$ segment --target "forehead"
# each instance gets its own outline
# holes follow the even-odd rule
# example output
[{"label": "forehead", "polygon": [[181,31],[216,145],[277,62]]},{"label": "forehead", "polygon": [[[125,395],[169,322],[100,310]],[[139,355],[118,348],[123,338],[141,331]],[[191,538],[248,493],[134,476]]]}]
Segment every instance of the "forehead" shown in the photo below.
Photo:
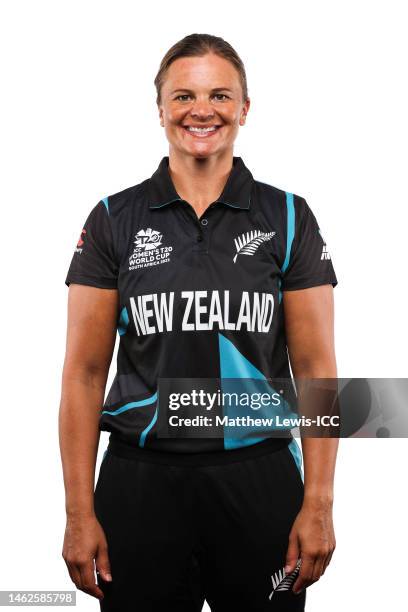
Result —
[{"label": "forehead", "polygon": [[168,69],[164,80],[163,87],[168,90],[181,89],[191,89],[195,87],[222,88],[222,87],[239,88],[241,84],[238,72],[231,62],[224,58],[211,53],[200,57],[183,57],[176,60],[172,63]]}]

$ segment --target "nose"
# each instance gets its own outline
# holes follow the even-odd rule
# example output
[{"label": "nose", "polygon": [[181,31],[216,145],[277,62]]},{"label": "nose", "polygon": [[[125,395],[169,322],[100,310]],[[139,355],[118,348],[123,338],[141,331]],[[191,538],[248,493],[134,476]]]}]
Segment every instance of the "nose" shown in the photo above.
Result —
[{"label": "nose", "polygon": [[199,99],[197,98],[191,108],[190,112],[191,116],[203,121],[207,120],[214,117],[214,110],[209,100],[205,99]]}]

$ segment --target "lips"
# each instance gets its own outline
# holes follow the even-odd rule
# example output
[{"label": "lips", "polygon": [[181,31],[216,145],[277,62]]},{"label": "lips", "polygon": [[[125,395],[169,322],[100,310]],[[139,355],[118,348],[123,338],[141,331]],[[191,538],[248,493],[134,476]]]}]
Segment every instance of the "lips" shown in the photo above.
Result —
[{"label": "lips", "polygon": [[184,124],[183,129],[188,133],[193,136],[202,138],[204,137],[208,137],[217,132],[221,127],[220,125],[201,126],[185,125]]}]

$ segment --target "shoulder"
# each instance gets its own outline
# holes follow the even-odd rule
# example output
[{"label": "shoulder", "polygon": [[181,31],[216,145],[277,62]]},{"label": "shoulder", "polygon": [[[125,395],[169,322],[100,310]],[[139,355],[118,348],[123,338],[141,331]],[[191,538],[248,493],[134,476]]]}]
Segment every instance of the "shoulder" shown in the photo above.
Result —
[{"label": "shoulder", "polygon": [[121,216],[132,210],[136,206],[140,205],[145,202],[148,178],[140,183],[104,197],[100,200],[99,204],[104,206],[110,217],[114,217]]},{"label": "shoulder", "polygon": [[254,180],[254,196],[259,207],[265,214],[278,214],[285,217],[289,214],[298,215],[302,216],[308,207],[305,197],[293,192],[259,180]]}]

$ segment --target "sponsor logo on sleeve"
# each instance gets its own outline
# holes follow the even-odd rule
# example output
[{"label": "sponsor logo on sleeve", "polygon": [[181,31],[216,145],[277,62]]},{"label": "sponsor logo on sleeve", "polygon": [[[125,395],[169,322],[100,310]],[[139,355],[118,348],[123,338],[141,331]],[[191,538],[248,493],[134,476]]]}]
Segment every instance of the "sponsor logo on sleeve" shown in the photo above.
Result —
[{"label": "sponsor logo on sleeve", "polygon": [[84,243],[84,238],[86,234],[86,230],[87,229],[83,228],[79,237],[75,251],[77,253],[82,253],[82,247]]},{"label": "sponsor logo on sleeve", "polygon": [[319,233],[323,241],[323,244],[321,256],[321,260],[330,260],[331,258],[326,242],[319,228]]}]

